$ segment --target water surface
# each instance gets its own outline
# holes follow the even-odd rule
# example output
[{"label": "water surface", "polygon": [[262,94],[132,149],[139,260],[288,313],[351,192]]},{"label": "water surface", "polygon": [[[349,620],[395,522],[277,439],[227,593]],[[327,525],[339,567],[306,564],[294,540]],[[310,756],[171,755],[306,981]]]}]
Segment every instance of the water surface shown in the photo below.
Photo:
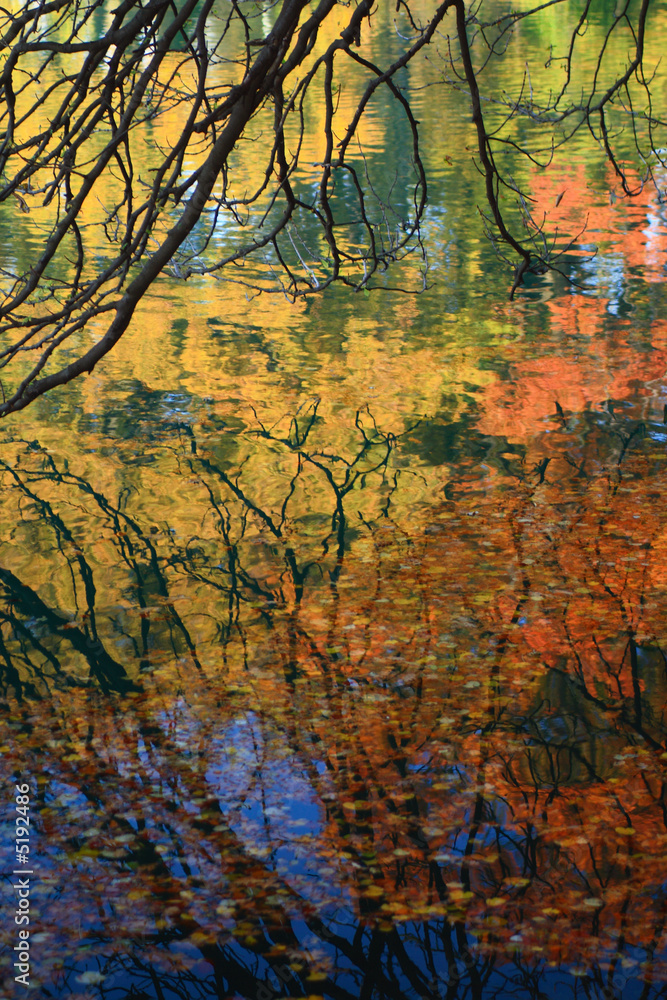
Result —
[{"label": "water surface", "polygon": [[[582,234],[557,272],[533,277],[510,304],[511,277],[485,241],[477,207],[483,199],[464,95],[437,83],[435,68],[419,65],[406,77],[422,121],[431,186],[425,233],[428,289],[421,294],[335,289],[293,305],[279,295],[247,296],[243,285],[166,274],[143,301],[130,331],[98,369],[3,422],[1,433],[0,665],[6,802],[15,779],[32,787],[32,983],[50,997],[409,998],[658,997],[665,993],[666,548],[666,213],[654,186],[629,201],[593,145],[574,139],[548,172],[516,165],[553,230]],[[407,139],[381,106],[364,136],[371,173],[407,177]],[[36,221],[2,210],[4,253],[18,257],[40,238]],[[515,85],[527,56],[545,43],[527,32],[497,70],[499,87]],[[390,274],[395,287],[418,288],[423,262],[415,258]],[[10,913],[16,898],[6,873],[3,912]],[[5,810],[5,844],[12,843],[14,814]],[[15,929],[7,916],[0,932],[12,948]],[[11,996],[13,975],[7,951],[2,970]],[[392,45],[389,21],[374,45]]]}]

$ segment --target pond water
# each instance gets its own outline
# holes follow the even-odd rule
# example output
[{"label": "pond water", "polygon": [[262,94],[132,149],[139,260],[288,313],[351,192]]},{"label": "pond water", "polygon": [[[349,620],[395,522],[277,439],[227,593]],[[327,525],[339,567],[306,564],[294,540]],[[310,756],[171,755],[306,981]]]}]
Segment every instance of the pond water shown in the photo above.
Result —
[{"label": "pond water", "polygon": [[[5,995],[21,995],[15,976],[14,782],[30,786],[30,960],[33,991],[51,998],[396,998],[658,997],[667,994],[665,855],[667,844],[667,461],[667,321],[665,317],[667,218],[655,186],[628,200],[596,145],[577,136],[546,172],[523,162],[514,168],[553,233],[582,233],[557,272],[534,277],[508,302],[511,275],[486,242],[477,206],[484,203],[465,95],[441,83],[435,59],[406,75],[422,125],[430,187],[424,239],[428,254],[427,289],[420,294],[381,290],[359,295],[335,287],[296,305],[277,295],[250,296],[242,285],[165,274],[143,300],[128,333],[94,372],[39,400],[0,425],[0,750],[4,775],[2,936]],[[380,107],[363,135],[371,175],[405,177],[409,137]],[[495,71],[498,90],[518,85],[528,53],[540,60],[561,28],[555,12],[538,34],[527,26]],[[5,258],[26,256],[40,240],[39,219],[5,208],[1,221]],[[418,289],[424,262],[416,256],[389,273],[391,286]],[[390,16],[374,45],[391,45]],[[656,24],[650,42],[658,51],[663,28]]]}]

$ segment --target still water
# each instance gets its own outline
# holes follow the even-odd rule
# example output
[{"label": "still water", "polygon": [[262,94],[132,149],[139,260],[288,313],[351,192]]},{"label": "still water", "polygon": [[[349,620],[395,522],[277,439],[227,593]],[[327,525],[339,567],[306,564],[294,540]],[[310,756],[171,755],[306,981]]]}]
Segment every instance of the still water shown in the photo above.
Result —
[{"label": "still water", "polygon": [[[654,186],[629,201],[594,145],[575,139],[549,170],[517,165],[553,231],[582,233],[558,273],[533,276],[510,304],[511,276],[486,243],[478,211],[484,193],[467,148],[473,141],[465,98],[422,65],[409,78],[427,144],[426,291],[359,294],[336,288],[297,304],[208,278],[163,277],[144,300],[126,337],[95,371],[2,422],[0,429],[0,740],[5,782],[2,976],[14,996],[16,881],[12,868],[14,780],[30,786],[30,980],[39,996],[67,998],[416,998],[656,997],[666,995],[667,557],[667,321],[664,317],[667,220]],[[370,170],[401,175],[406,137],[379,113],[363,135]],[[4,252],[26,253],[40,235],[28,216],[4,211]],[[497,86],[518,80],[527,53],[547,44],[526,31]],[[391,273],[394,287],[418,288],[422,258]]]}]

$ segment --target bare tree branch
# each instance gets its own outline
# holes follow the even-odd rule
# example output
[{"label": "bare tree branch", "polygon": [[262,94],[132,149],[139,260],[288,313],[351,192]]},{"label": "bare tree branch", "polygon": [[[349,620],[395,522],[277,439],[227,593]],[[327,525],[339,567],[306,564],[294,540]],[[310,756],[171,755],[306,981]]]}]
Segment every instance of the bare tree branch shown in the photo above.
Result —
[{"label": "bare tree branch", "polygon": [[[502,259],[513,266],[512,297],[528,272],[553,269],[573,238],[559,244],[529,210],[530,198],[504,166],[505,158],[525,155],[536,165],[540,150],[510,133],[519,117],[530,122],[548,156],[585,126],[606,155],[628,197],[652,177],[650,162],[656,125],[643,61],[650,0],[641,0],[637,12],[625,1],[608,20],[594,69],[581,97],[571,99],[574,61],[589,18],[602,0],[589,0],[572,14],[573,27],[566,53],[549,61],[562,64],[562,82],[547,97],[534,92],[529,65],[517,97],[483,91],[484,69],[511,44],[513,27],[527,18],[543,18],[557,4],[571,14],[569,0],[556,0],[484,20],[482,2],[473,10],[462,0],[447,0],[433,7],[423,24],[407,2],[396,8],[398,53],[382,63],[363,44],[365,24],[380,16],[383,6],[360,0],[334,40],[322,46],[322,29],[342,13],[335,0],[283,0],[249,13],[235,0],[223,15],[213,2],[151,0],[141,7],[128,0],[109,13],[101,0],[82,6],[70,0],[55,0],[0,14],[5,56],[0,78],[0,198],[22,213],[34,212],[45,235],[42,250],[26,262],[8,258],[0,270],[0,368],[5,368],[0,416],[20,410],[46,392],[92,370],[128,330],[138,303],[166,268],[184,280],[196,275],[236,281],[255,292],[279,292],[294,301],[341,282],[353,290],[388,286],[382,275],[391,264],[417,251],[415,292],[425,287],[422,223],[427,206],[427,175],[421,152],[423,135],[399,74],[439,38],[450,13],[454,31],[447,45],[452,85],[464,87],[470,104],[488,211],[483,221]],[[388,176],[378,186],[359,140],[361,123],[383,92],[409,129],[412,176],[396,205]],[[363,79],[352,117],[342,125],[338,105],[341,69]],[[313,167],[303,161],[310,137],[313,97],[322,109],[323,160]],[[644,171],[637,182],[617,146],[624,120],[631,122],[631,138]],[[612,43],[622,34],[631,40],[634,53],[622,70],[608,68]],[[169,148],[161,148],[152,129],[166,115],[179,123]],[[505,108],[504,122],[489,130],[482,109],[489,99]],[[89,349],[73,349],[73,337],[107,323]],[[251,165],[249,190],[237,190],[240,164]],[[500,188],[513,193],[515,208],[500,209]],[[475,66],[474,45],[486,47],[482,63]],[[639,91],[649,111],[637,112]]]}]

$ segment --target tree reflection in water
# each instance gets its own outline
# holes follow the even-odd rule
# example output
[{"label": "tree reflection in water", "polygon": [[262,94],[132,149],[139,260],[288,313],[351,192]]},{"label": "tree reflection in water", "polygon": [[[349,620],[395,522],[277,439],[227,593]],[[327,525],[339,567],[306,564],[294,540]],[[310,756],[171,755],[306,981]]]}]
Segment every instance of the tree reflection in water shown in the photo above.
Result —
[{"label": "tree reflection in water", "polygon": [[[665,463],[653,450],[657,424],[587,414],[573,429],[564,416],[556,445],[545,436],[543,456],[510,455],[494,440],[488,451],[491,486],[462,474],[446,484],[440,504],[420,500],[417,476],[405,469],[404,455],[421,447],[419,424],[399,437],[381,431],[368,411],[358,413],[346,447],[333,448],[316,401],[278,427],[257,426],[235,437],[243,448],[231,457],[215,434],[197,436],[189,426],[153,445],[172,492],[189,503],[176,529],[155,499],[124,489],[115,498],[34,442],[7,441],[3,459],[3,516],[16,527],[0,571],[4,773],[32,783],[36,977],[45,996],[418,998],[664,995],[665,742],[664,511]],[[8,920],[1,933],[12,944]]]}]

